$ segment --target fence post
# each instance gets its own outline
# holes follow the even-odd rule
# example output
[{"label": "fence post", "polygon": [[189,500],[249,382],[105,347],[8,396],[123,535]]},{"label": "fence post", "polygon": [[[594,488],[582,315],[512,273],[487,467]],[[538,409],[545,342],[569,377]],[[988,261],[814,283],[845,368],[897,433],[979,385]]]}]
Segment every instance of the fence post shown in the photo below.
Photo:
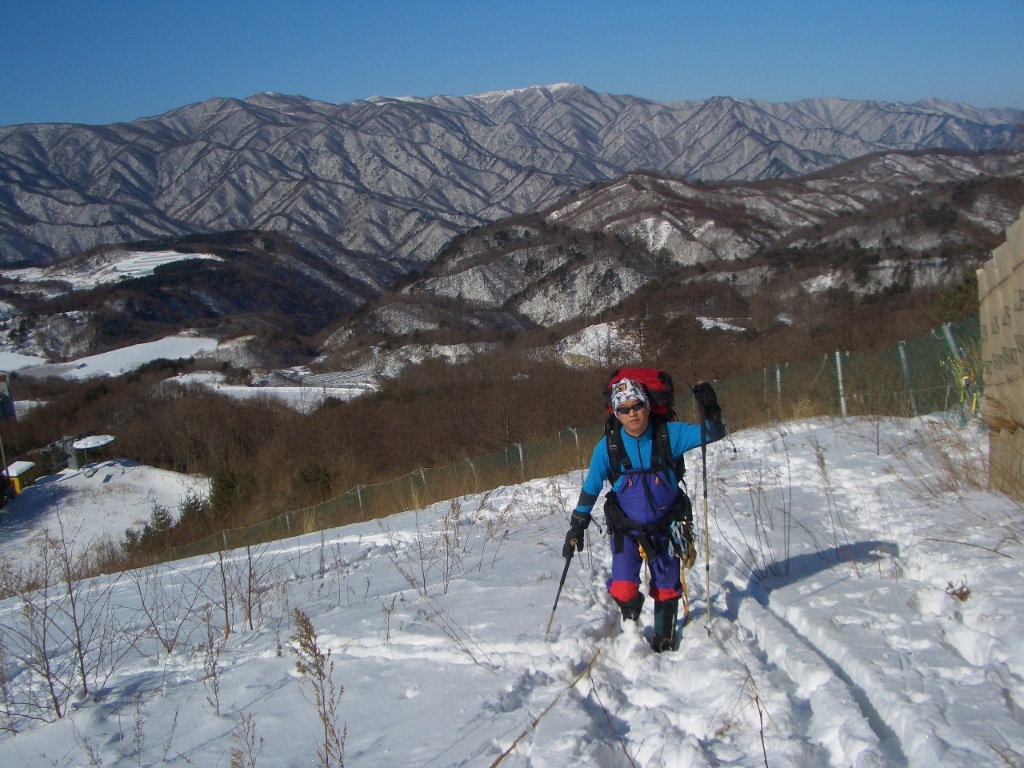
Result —
[{"label": "fence post", "polygon": [[[941,327],[950,352],[949,359],[949,371],[950,375],[946,385],[946,394],[944,406],[944,410],[948,410],[950,406],[950,400],[953,390],[953,382],[957,379],[956,372],[953,367],[955,360],[961,360],[960,348],[956,342],[952,333],[950,323],[945,323]],[[966,424],[966,413],[961,410],[961,418]],[[963,385],[963,379],[955,384],[962,387]],[[964,372],[960,369],[960,375],[962,376]]]},{"label": "fence post", "polygon": [[913,416],[917,418],[918,412],[913,387],[913,383],[910,369],[905,347],[905,341],[901,341],[897,344],[906,386],[909,396]]},{"label": "fence post", "polygon": [[835,365],[838,384],[838,394],[841,412],[842,417],[847,417],[847,407],[844,388],[842,361],[841,357],[842,353],[837,350],[834,354]]},{"label": "fence post", "polygon": [[779,418],[782,419],[782,388],[781,365],[777,363],[775,367],[775,381],[779,414]]},{"label": "fence post", "polygon": [[941,326],[951,354],[954,358],[958,356],[958,347],[952,334],[949,322]]}]

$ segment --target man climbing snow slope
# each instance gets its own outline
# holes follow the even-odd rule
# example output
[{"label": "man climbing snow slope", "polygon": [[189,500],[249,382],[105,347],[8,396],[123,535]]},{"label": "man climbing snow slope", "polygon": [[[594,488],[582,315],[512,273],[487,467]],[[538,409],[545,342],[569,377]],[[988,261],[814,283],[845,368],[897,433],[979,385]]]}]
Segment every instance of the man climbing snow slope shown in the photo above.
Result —
[{"label": "man climbing snow slope", "polygon": [[[674,650],[678,644],[675,629],[679,600],[682,593],[681,566],[692,567],[695,556],[691,503],[684,487],[680,487],[683,471],[682,457],[687,451],[724,438],[726,431],[716,394],[710,384],[702,381],[692,388],[704,425],[675,421],[671,398],[671,379],[662,372],[654,372],[668,382],[667,402],[663,392],[652,392],[644,381],[612,376],[605,394],[610,413],[604,435],[595,447],[563,547],[563,557],[570,559],[575,551],[583,551],[585,532],[591,521],[591,512],[606,482],[611,484],[604,506],[612,551],[612,572],[607,587],[626,621],[639,622],[645,597],[640,593],[642,567],[645,559],[650,570],[649,594],[654,602],[654,625],[651,644],[655,651]],[[638,374],[651,369],[629,369],[623,372]]]}]

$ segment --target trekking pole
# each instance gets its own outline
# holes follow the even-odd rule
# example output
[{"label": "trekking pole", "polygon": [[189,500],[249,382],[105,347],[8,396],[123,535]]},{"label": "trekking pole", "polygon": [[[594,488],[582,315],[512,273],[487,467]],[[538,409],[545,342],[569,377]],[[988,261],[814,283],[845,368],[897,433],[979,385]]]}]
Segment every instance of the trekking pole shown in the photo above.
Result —
[{"label": "trekking pole", "polygon": [[561,592],[564,585],[571,562],[572,557],[570,556],[565,558],[566,562],[562,572],[558,588],[545,633],[545,637],[547,637],[551,627]]},{"label": "trekking pole", "polygon": [[684,626],[687,625],[690,616],[688,592],[688,588],[685,575],[685,568],[681,563],[680,574],[682,589],[683,608],[684,610],[683,622]]},{"label": "trekking pole", "polygon": [[710,574],[710,547],[707,478],[707,463],[706,459],[707,433],[706,419],[704,406],[698,400],[697,404],[701,426],[702,485],[703,489],[704,515],[705,550],[706,590],[707,614],[707,632],[711,633],[711,597]]}]

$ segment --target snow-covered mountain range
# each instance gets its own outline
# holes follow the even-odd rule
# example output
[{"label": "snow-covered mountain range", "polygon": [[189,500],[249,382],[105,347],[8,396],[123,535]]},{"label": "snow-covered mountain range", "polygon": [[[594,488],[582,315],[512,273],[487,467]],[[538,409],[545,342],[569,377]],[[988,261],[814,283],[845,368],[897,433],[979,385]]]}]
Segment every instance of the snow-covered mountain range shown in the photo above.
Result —
[{"label": "snow-covered mountain range", "polygon": [[[517,332],[595,316],[656,285],[684,292],[673,311],[694,316],[725,311],[706,305],[708,297],[724,291],[741,303],[771,299],[782,309],[796,292],[850,291],[854,294],[882,293],[900,285],[923,287],[949,284],[984,260],[1024,205],[1024,152],[972,154],[936,152],[874,154],[793,180],[702,184],[641,172],[583,188],[540,210],[471,229],[446,244],[431,263],[400,282],[397,270],[375,283],[329,263],[281,233],[237,233],[191,237],[143,246],[110,246],[44,266],[3,271],[4,326],[8,348],[62,361],[197,328],[220,339],[251,337],[247,366],[276,366],[277,349],[265,341],[272,330],[280,340],[329,333],[321,352],[369,346],[418,333],[445,332],[444,344],[472,344],[483,332]],[[292,340],[289,355],[310,359],[317,351]],[[377,364],[363,355],[354,367]],[[245,359],[245,343],[235,347]]]},{"label": "snow-covered mountain range", "polygon": [[797,291],[842,290],[860,294],[954,282],[988,255],[1024,204],[1024,151],[1010,150],[1021,115],[1013,110],[983,110],[931,101],[908,105],[818,100],[779,105],[722,99],[694,104],[659,104],[562,85],[465,97],[386,99],[331,105],[272,94],[191,105],[157,117],[114,126],[32,125],[0,129],[0,261],[23,266],[0,277],[6,348],[59,362],[194,329],[220,339],[250,339],[234,347],[243,367],[280,367],[330,353],[347,369],[392,365],[367,356],[367,349],[416,345],[413,334],[439,333],[452,354],[471,354],[484,336],[576,323],[617,307],[653,286],[671,284],[680,290],[673,313],[727,315],[705,297],[726,293],[738,303],[772,297],[781,311]]},{"label": "snow-covered mountain range", "polygon": [[795,177],[877,151],[930,149],[989,150],[1013,146],[1022,113],[1007,109],[984,110],[929,99],[913,105],[817,98],[783,105],[725,98],[670,104],[594,92],[582,86],[564,84],[464,97],[376,98],[337,105],[265,92],[244,100],[213,99],[133,122],[101,126],[47,124],[0,127],[0,263],[50,262],[100,245],[201,232],[251,229],[287,232],[338,265],[372,280],[431,261],[446,242],[465,229],[551,204],[576,187],[642,170],[701,180],[748,180]]}]

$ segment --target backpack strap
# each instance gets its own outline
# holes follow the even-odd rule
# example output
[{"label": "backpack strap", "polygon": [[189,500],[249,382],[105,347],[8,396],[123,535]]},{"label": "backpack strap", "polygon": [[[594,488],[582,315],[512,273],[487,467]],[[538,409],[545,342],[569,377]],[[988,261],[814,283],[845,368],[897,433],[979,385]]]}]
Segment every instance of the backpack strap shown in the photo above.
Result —
[{"label": "backpack strap", "polygon": [[[651,470],[674,469],[678,483],[684,483],[685,463],[681,455],[677,461],[673,461],[666,419],[652,413],[651,420],[654,428]],[[622,424],[613,416],[609,416],[605,425],[605,434],[610,470],[609,482],[613,486],[624,471],[632,469],[631,462],[622,442]]]},{"label": "backpack strap", "polygon": [[614,416],[610,416],[606,419],[605,428],[605,436],[610,472],[608,479],[613,488],[615,483],[622,473],[623,468],[632,469],[631,462],[623,445],[621,435],[621,424]]}]

